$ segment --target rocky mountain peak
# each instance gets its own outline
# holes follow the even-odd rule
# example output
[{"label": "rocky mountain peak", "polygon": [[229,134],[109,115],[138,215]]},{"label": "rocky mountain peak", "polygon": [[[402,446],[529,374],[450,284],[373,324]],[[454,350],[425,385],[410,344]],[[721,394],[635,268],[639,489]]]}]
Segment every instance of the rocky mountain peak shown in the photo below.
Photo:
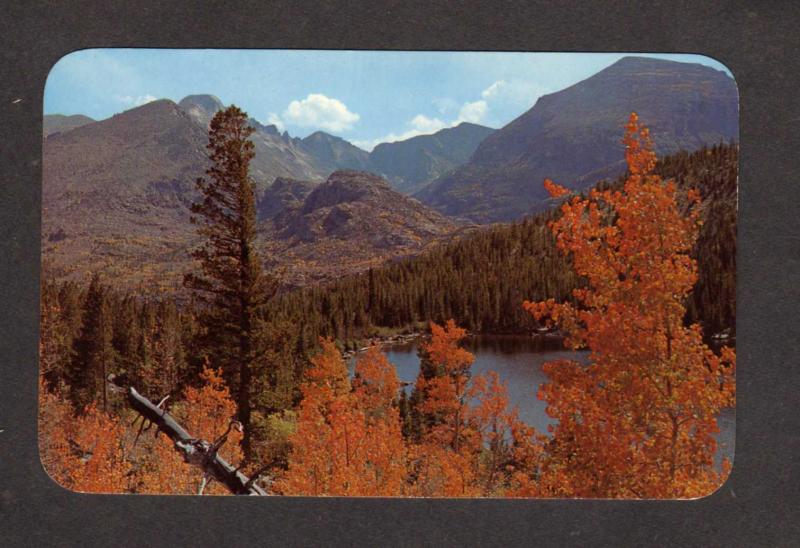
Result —
[{"label": "rocky mountain peak", "polygon": [[[270,252],[293,265],[288,274],[293,283],[306,283],[310,277],[318,280],[327,279],[342,272],[357,272],[395,258],[416,255],[433,243],[449,238],[459,228],[456,223],[409,197],[394,190],[386,180],[373,174],[351,170],[339,170],[330,175],[326,181],[314,187],[300,205],[292,205],[292,199],[286,200],[290,205],[265,222]],[[313,184],[296,181],[276,181],[277,188],[268,190],[267,194],[286,197]]]},{"label": "rocky mountain peak", "polygon": [[693,151],[702,147],[738,138],[738,96],[735,81],[723,72],[704,65],[638,57],[626,57],[586,79],[560,91],[541,97],[532,108],[484,139],[467,162],[452,172],[443,175],[419,192],[418,197],[442,212],[480,222],[491,222],[512,220],[546,206],[548,196],[541,183],[546,177],[572,188],[584,188],[603,178],[612,178],[624,171],[622,138],[625,124],[631,112],[637,112],[642,122],[650,129],[658,155],[672,154],[680,150]]},{"label": "rocky mountain peak", "polygon": [[351,170],[340,170],[331,174],[326,181],[313,190],[308,196],[303,206],[303,212],[308,213],[321,208],[330,207],[343,203],[372,200],[373,201],[388,197],[391,194],[397,194],[391,187],[387,181],[376,175],[369,173]]},{"label": "rocky mountain peak", "polygon": [[312,181],[302,180],[285,177],[277,177],[271,186],[266,189],[260,197],[256,205],[258,219],[262,221],[267,220],[282,212],[301,207],[305,199],[319,183]]},{"label": "rocky mountain peak", "polygon": [[203,127],[207,127],[216,112],[225,108],[223,103],[216,96],[208,94],[197,94],[184,97],[177,105],[181,108]]}]

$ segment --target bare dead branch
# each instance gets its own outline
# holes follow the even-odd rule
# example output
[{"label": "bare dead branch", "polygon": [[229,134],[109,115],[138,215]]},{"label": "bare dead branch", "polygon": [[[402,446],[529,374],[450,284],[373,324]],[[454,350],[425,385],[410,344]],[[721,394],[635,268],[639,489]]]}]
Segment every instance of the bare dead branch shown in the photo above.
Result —
[{"label": "bare dead branch", "polygon": [[228,489],[232,494],[241,495],[255,495],[264,496],[269,494],[254,482],[255,478],[251,479],[218,455],[218,450],[222,443],[213,444],[205,440],[193,438],[171,415],[142,395],[131,386],[121,386],[115,383],[115,378],[111,375],[108,380],[115,392],[125,392],[129,406],[143,417],[143,425],[145,420],[157,427],[156,433],[162,432],[172,440],[175,449],[182,457],[185,463],[199,467],[203,472],[203,477],[209,480],[216,480]]}]

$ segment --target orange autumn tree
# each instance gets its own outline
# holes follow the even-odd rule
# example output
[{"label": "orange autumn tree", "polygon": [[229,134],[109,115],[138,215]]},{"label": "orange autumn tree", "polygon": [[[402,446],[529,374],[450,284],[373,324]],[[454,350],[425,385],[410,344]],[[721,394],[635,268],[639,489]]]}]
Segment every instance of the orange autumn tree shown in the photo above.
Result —
[{"label": "orange autumn tree", "polygon": [[[576,304],[549,301],[523,304],[536,319],[555,324],[568,333],[567,344],[573,348],[589,347],[589,365],[565,360],[549,363],[544,368],[551,381],[540,388],[539,397],[547,402],[549,415],[559,421],[539,473],[542,485],[551,485],[551,496],[657,498],[694,497],[710,494],[724,479],[730,466],[726,461],[721,472],[714,468],[716,417],[723,408],[735,405],[735,353],[726,347],[718,357],[703,343],[700,325],[684,326],[685,301],[697,279],[697,266],[690,254],[699,233],[699,195],[692,190],[680,196],[674,181],[664,181],[653,172],[656,160],[648,130],[640,125],[636,114],[631,114],[623,141],[629,174],[622,190],[591,191],[586,199],[575,195],[561,206],[562,216],[550,225],[560,251],[571,258],[577,274],[587,279],[587,287],[573,291]],[[544,184],[555,198],[570,192],[549,180]]]},{"label": "orange autumn tree", "polygon": [[458,345],[466,335],[466,330],[457,326],[451,318],[444,327],[431,322],[431,337],[429,342],[423,346],[424,360],[432,370],[432,374],[426,374],[422,367],[414,388],[423,395],[419,409],[426,418],[427,426],[424,437],[443,446],[449,447],[458,454],[466,441],[465,437],[468,433],[464,427],[466,417],[468,392],[474,355]]},{"label": "orange autumn tree", "polygon": [[[204,366],[200,378],[203,384],[198,388],[189,386],[184,392],[183,398],[171,412],[182,426],[194,437],[212,442],[227,430],[237,413],[237,407],[223,378],[222,370]],[[175,449],[171,440],[165,434],[159,434],[152,446],[146,446],[147,451],[140,465],[138,491],[145,493],[184,494],[197,494],[202,481],[203,474],[200,469],[185,463],[182,457]],[[242,434],[239,430],[231,427],[226,441],[219,451],[219,455],[234,466],[239,466],[244,456],[241,446]],[[211,482],[204,489],[203,494],[229,494],[228,490],[219,483]]]},{"label": "orange autumn tree", "polygon": [[451,319],[443,326],[430,322],[431,340],[422,346],[420,373],[417,378],[412,399],[414,406],[412,410],[416,418],[419,442],[409,447],[409,461],[410,495],[415,496],[476,496],[480,494],[474,457],[480,449],[480,442],[466,424],[468,409],[467,402],[473,355],[458,345],[467,332]]},{"label": "orange autumn tree", "polygon": [[507,382],[501,381],[499,375],[494,371],[490,371],[485,375],[479,375],[473,379],[469,393],[471,402],[467,412],[467,423],[474,433],[475,443],[479,444],[475,449],[474,464],[476,472],[476,482],[482,496],[533,496],[524,489],[535,475],[542,452],[542,438],[535,429],[519,419],[517,407],[509,409],[509,403]]},{"label": "orange autumn tree", "polygon": [[507,387],[495,372],[472,377],[471,368],[475,356],[459,345],[467,333],[450,320],[443,326],[431,323],[431,340],[422,346],[422,363],[412,399],[419,429],[417,440],[409,446],[409,494],[416,496],[436,496],[459,497],[507,494],[513,473],[528,465],[537,455],[535,430],[526,427],[518,418],[516,409],[509,410]]},{"label": "orange autumn tree", "polygon": [[113,418],[91,405],[86,407],[80,415],[75,415],[70,404],[47,390],[45,383],[40,377],[39,436],[40,460],[48,474],[62,486],[79,492],[96,493],[121,493],[129,491],[132,483],[131,464],[127,459],[124,441],[125,427],[118,418]]},{"label": "orange autumn tree", "polygon": [[297,429],[290,439],[292,446],[287,470],[274,485],[276,491],[284,495],[397,496],[401,494],[405,473],[405,451],[398,412],[394,404],[399,385],[394,368],[377,349],[372,349],[360,358],[356,366],[356,377],[351,388],[346,366],[340,352],[331,339],[321,339],[322,351],[311,360],[312,364],[301,387],[303,398],[299,411]]},{"label": "orange autumn tree", "polygon": [[360,495],[377,496],[398,496],[403,494],[406,469],[406,448],[402,434],[400,414],[397,406],[400,383],[394,366],[377,347],[371,347],[367,352],[360,356],[356,363],[353,394],[354,405],[363,414],[366,425],[367,439],[364,449],[365,460],[364,473]]}]

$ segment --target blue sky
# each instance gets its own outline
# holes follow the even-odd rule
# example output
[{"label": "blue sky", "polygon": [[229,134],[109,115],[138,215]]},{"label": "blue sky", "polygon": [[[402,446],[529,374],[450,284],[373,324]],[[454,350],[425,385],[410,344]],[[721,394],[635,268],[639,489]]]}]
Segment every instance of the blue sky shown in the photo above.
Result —
[{"label": "blue sky", "polygon": [[[177,101],[190,94],[207,93],[218,96],[224,104],[236,104],[262,123],[273,123],[301,138],[319,129],[340,136],[368,150],[376,144],[433,132],[466,121],[500,128],[531,107],[541,95],[555,92],[586,78],[626,55],[622,54],[570,53],[438,52],[407,52],[272,50],[91,49],[74,52],[62,58],[50,71],[45,90],[44,113],[84,114],[99,120],[155,99],[166,98]],[[731,74],[722,64],[705,56],[656,54],[647,56],[704,64]]]}]

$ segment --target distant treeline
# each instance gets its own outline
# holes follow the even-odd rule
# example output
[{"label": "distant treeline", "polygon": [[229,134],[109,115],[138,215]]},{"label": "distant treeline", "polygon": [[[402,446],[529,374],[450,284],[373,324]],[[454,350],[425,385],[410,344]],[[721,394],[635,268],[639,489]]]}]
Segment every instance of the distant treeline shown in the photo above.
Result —
[{"label": "distant treeline", "polygon": [[[414,258],[404,260],[323,286],[303,288],[282,295],[273,306],[273,314],[299,327],[313,339],[318,335],[333,336],[347,345],[354,344],[365,336],[381,333],[382,329],[413,329],[421,322],[433,321],[441,323],[451,318],[470,331],[494,333],[525,332],[537,326],[522,308],[523,300],[570,299],[572,290],[582,282],[567,265],[567,259],[559,255],[547,223],[560,213],[556,208],[515,223],[493,226]],[[721,144],[692,153],[680,152],[658,162],[656,172],[663,177],[675,179],[681,189],[698,189],[704,201],[704,222],[694,255],[698,261],[699,279],[687,308],[687,322],[702,322],[706,336],[735,326],[736,195],[738,162],[738,145]],[[615,181],[598,183],[599,188],[621,186],[624,176]]]}]

